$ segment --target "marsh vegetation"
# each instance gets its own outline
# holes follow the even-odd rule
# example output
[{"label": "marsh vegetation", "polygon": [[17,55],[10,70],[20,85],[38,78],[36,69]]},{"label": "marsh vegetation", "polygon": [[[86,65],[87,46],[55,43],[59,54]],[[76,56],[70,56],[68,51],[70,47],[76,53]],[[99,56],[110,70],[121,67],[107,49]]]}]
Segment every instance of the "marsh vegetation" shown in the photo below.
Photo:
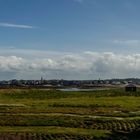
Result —
[{"label": "marsh vegetation", "polygon": [[20,139],[39,140],[60,139],[83,139],[87,140],[94,139],[100,140],[100,139],[104,140],[113,139],[111,140],[130,139],[136,139],[140,138],[138,134],[140,122],[140,92],[139,88],[138,91],[133,93],[127,92],[120,88],[121,89],[114,89],[98,91],[76,91],[72,92],[64,91],[51,90],[33,89],[1,89],[0,92],[0,139],[4,139],[6,137],[19,140]]}]

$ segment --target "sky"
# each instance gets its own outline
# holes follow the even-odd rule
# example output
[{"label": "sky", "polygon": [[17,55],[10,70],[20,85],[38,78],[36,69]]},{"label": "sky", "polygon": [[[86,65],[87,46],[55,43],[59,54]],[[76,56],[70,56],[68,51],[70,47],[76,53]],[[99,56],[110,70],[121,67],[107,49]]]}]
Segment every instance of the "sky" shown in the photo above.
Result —
[{"label": "sky", "polygon": [[134,77],[140,78],[139,69],[140,71],[140,1],[138,0],[0,0],[0,80],[15,79],[40,79],[41,76],[47,79],[78,79],[82,80],[89,79],[124,78],[129,78]]}]

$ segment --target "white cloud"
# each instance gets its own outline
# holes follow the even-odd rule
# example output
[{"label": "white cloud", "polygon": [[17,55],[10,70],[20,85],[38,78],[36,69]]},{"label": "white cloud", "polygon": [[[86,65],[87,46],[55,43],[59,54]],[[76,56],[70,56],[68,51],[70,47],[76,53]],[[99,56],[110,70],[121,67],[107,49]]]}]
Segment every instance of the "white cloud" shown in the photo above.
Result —
[{"label": "white cloud", "polygon": [[29,29],[36,28],[34,26],[26,25],[18,24],[6,23],[2,23],[1,21],[0,26],[1,27],[5,27],[14,28],[18,28]]},{"label": "white cloud", "polygon": [[22,58],[21,57],[11,56],[6,56],[8,57],[4,56],[0,56],[0,71],[16,71],[16,72],[22,68],[20,67],[22,67],[24,62]]},{"label": "white cloud", "polygon": [[[41,77],[39,76],[43,76],[48,79],[58,78],[69,79],[96,79],[100,77],[101,78],[113,78],[134,77],[139,77],[140,63],[140,54],[131,54],[127,55],[121,54],[116,54],[112,52],[104,52],[102,53],[89,51],[81,53],[70,53],[52,52],[29,50],[31,51],[25,50],[21,50],[21,51],[20,55],[22,56],[18,56],[12,53],[9,57],[10,51],[7,56],[6,53],[4,57],[0,52],[0,76],[2,73],[5,78],[6,79],[10,77],[8,77],[8,73],[12,73],[14,78],[33,79],[37,79]],[[20,50],[14,50],[18,52],[20,51]],[[6,72],[4,76],[3,72]],[[34,56],[34,52],[36,53]]]}]

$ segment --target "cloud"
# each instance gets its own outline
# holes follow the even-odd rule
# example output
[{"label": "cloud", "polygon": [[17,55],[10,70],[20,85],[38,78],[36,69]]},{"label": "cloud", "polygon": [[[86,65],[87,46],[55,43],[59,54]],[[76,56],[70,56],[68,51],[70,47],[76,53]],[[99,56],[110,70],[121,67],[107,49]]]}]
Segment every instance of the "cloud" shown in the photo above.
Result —
[{"label": "cloud", "polygon": [[21,57],[11,56],[0,56],[0,72],[5,71],[9,72],[8,71],[10,72],[15,71],[16,72],[21,69],[21,68],[23,65],[23,59]]},{"label": "cloud", "polygon": [[1,21],[0,26],[0,27],[4,27],[15,28],[28,29],[36,28],[34,26],[26,25],[18,24],[6,23],[2,23]]},{"label": "cloud", "polygon": [[[116,78],[135,77],[139,77],[140,61],[140,54],[130,54],[126,55],[122,54],[116,54],[112,52],[101,52],[103,53],[89,51],[81,53],[70,53],[52,52],[32,50],[28,51],[29,50],[21,50],[20,56],[18,56],[14,54],[10,56],[9,55],[11,52],[8,53],[8,55],[2,56],[2,53],[0,53],[0,75],[4,75],[2,76],[6,78],[5,79],[9,78],[9,76],[11,72],[12,74],[10,78],[29,79],[38,79],[42,76],[47,79],[62,79],[60,78],[67,79],[98,79],[99,77],[104,79],[105,78]],[[16,54],[16,51],[19,53],[20,50],[16,50],[15,51]],[[5,74],[2,73],[5,72]],[[35,52],[36,54],[33,53]]]}]

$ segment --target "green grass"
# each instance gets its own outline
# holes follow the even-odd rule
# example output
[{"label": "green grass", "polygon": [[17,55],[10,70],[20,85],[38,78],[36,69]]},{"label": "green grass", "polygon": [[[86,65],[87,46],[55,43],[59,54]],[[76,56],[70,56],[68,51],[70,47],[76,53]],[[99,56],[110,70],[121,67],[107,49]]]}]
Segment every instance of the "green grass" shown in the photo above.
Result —
[{"label": "green grass", "polygon": [[92,140],[107,139],[113,134],[109,131],[103,130],[96,130],[86,129],[72,128],[56,127],[50,126],[52,127],[0,127],[0,131],[1,131],[0,135],[0,139],[11,139],[34,140],[54,140],[52,139],[59,140],[71,139],[78,140],[80,139],[85,140]]},{"label": "green grass", "polygon": [[[102,136],[107,134],[111,134],[111,131],[124,131],[128,132],[139,128],[140,122],[140,91],[138,88],[138,92],[134,93],[126,92],[122,88],[118,89],[113,89],[101,91],[79,92],[65,92],[53,90],[47,91],[49,90],[29,89],[0,89],[0,132],[7,132],[5,131],[14,132],[32,132],[36,132],[59,133],[66,134],[71,133],[75,135],[95,135]],[[56,129],[58,131],[53,131]]]},{"label": "green grass", "polygon": [[[18,113],[22,113],[20,112],[27,113],[68,113],[85,114],[94,115],[92,114],[100,115],[104,115],[125,116],[133,115],[129,112],[136,112],[136,113],[132,113],[136,115],[140,115],[140,113],[138,113],[136,111],[139,111],[140,107],[139,103],[140,99],[140,97],[138,96],[132,96],[132,93],[127,93],[125,93],[123,89],[113,90],[82,92],[63,92],[52,90],[53,91],[41,90],[33,89],[31,90],[11,89],[7,89],[3,90],[0,90],[0,110],[1,112]],[[133,93],[134,94],[139,94],[139,92],[137,93]],[[125,95],[128,94],[128,96]]]},{"label": "green grass", "polygon": [[0,132],[20,132],[18,133],[25,132],[40,133],[55,134],[69,134],[84,135],[92,135],[97,137],[104,136],[108,136],[106,135],[111,134],[111,132],[107,130],[98,130],[88,129],[74,128],[58,127],[51,126],[33,127],[34,126],[30,127],[16,127],[18,126],[14,127],[4,126],[5,127],[0,127]]}]

